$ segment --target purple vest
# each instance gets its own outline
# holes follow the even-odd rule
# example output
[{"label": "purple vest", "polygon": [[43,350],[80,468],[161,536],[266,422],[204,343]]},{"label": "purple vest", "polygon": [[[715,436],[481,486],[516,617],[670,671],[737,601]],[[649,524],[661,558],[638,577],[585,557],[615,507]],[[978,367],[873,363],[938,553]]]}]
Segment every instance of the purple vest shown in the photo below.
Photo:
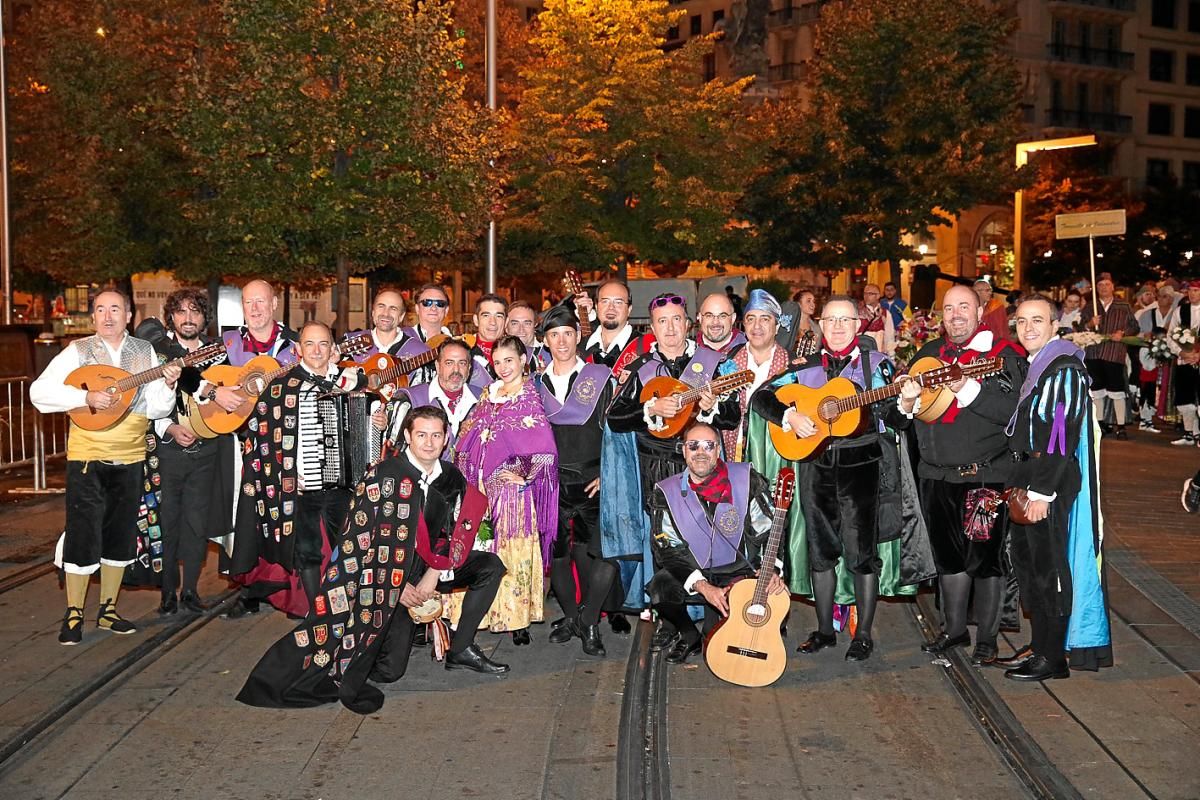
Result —
[{"label": "purple vest", "polygon": [[[243,366],[258,354],[251,353],[245,349],[241,329],[224,332],[222,339],[225,343],[228,361],[230,365],[237,367]],[[284,338],[282,328],[277,336],[273,354],[269,354],[282,365],[297,362],[297,350],[292,341]]]},{"label": "purple vest", "polygon": [[733,563],[741,556],[740,547],[748,511],[751,464],[743,462],[726,462],[732,491],[733,504],[717,503],[711,523],[697,495],[689,486],[689,475],[687,471],[659,482],[657,486],[664,494],[675,525],[702,569],[723,566]]},{"label": "purple vest", "polygon": [[[697,346],[694,355],[689,361],[679,379],[693,388],[702,386],[712,380],[717,367],[726,355],[702,346]],[[638,372],[639,379],[643,386],[654,378],[667,375],[663,362],[660,358],[651,357],[642,364]]]},{"label": "purple vest", "polygon": [[[849,380],[862,390],[879,387],[872,387],[867,377],[868,374],[873,376],[876,369],[888,358],[884,355],[873,351],[860,351],[860,356],[850,361],[838,375]],[[820,389],[828,380],[823,366],[814,366],[799,370],[796,374],[796,382],[811,389]],[[863,362],[868,359],[870,364],[869,372],[864,373]],[[877,420],[879,433],[885,429],[882,420]]]},{"label": "purple vest", "polygon": [[[411,329],[404,328],[401,332],[405,337],[399,349],[395,353],[388,349],[388,354],[400,359],[410,358],[428,351],[430,348],[414,334],[410,334]],[[376,346],[374,339],[370,338],[370,346],[360,354],[356,360],[361,363],[371,356],[380,352]],[[369,337],[371,331],[355,331],[347,336],[352,337],[365,335]]]},{"label": "purple vest", "polygon": [[560,404],[544,379],[538,379],[537,386],[549,422],[554,426],[575,425],[582,425],[590,419],[606,383],[611,377],[611,370],[603,365],[585,364],[573,383],[565,402]]}]

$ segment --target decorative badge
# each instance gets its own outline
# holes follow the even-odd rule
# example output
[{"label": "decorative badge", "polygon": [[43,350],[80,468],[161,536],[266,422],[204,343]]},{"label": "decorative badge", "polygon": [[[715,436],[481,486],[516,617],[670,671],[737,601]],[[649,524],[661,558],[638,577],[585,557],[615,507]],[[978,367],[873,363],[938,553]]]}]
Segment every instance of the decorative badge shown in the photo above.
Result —
[{"label": "decorative badge", "polygon": [[313,657],[313,662],[324,669],[331,661],[331,656],[323,650],[319,650]]},{"label": "decorative badge", "polygon": [[703,365],[699,363],[694,363],[691,368],[693,372],[702,373],[704,369]]},{"label": "decorative badge", "polygon": [[363,527],[367,524],[368,518],[366,512],[363,510],[359,510],[355,515],[355,522],[359,527]]},{"label": "decorative badge", "polygon": [[409,527],[404,524],[398,526],[397,531],[397,537],[399,541],[406,541],[409,535]]},{"label": "decorative badge", "polygon": [[342,552],[348,555],[354,552],[354,543],[348,539],[342,542]]},{"label": "decorative badge", "polygon": [[410,504],[405,503],[397,505],[397,516],[401,519],[407,519],[410,514]]},{"label": "decorative badge", "polygon": [[319,646],[323,646],[327,642],[328,636],[328,626],[325,624],[321,624],[313,627],[313,635],[315,643]]},{"label": "decorative badge", "polygon": [[296,631],[294,634],[295,641],[298,647],[303,648],[307,648],[309,645],[309,634],[307,630],[300,631]]},{"label": "decorative badge", "polygon": [[404,478],[401,482],[399,488],[399,494],[401,498],[407,499],[411,497],[413,489],[413,484],[412,480],[408,478]]},{"label": "decorative badge", "polygon": [[345,613],[349,610],[347,592],[345,587],[336,587],[328,593],[330,608],[333,614],[341,614]]},{"label": "decorative badge", "polygon": [[380,487],[378,483],[372,483],[366,487],[367,498],[372,502],[378,502],[381,496]]},{"label": "decorative badge", "polygon": [[586,403],[590,403],[595,396],[597,391],[594,379],[590,378],[586,378],[576,385],[576,391],[579,398]]},{"label": "decorative badge", "polygon": [[381,493],[382,497],[387,498],[393,495],[395,488],[395,482],[394,478],[389,477],[383,479],[381,483]]},{"label": "decorative badge", "polygon": [[741,521],[740,516],[735,508],[728,508],[721,513],[718,518],[716,524],[721,533],[727,536],[734,534],[741,526]]},{"label": "decorative badge", "polygon": [[[328,613],[328,609],[326,597],[323,595],[319,595],[314,598],[314,610],[317,616],[324,616]],[[318,640],[318,644],[323,644],[324,640]],[[324,626],[320,626],[319,627],[324,628]]]}]

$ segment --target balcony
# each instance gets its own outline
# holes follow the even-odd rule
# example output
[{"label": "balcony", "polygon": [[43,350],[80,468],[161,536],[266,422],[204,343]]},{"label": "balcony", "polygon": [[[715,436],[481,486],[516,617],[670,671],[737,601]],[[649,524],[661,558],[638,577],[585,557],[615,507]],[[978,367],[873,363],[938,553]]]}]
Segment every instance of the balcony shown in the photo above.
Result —
[{"label": "balcony", "polygon": [[776,83],[796,81],[802,81],[806,78],[808,71],[808,64],[803,62],[795,62],[769,66],[768,71],[768,81],[771,83]]},{"label": "balcony", "polygon": [[1047,47],[1047,55],[1050,60],[1058,62],[1126,71],[1133,71],[1134,57],[1133,53],[1122,51],[1079,46],[1060,43],[1049,43]]},{"label": "balcony", "polygon": [[774,29],[791,26],[795,26],[814,23],[819,19],[822,2],[811,2],[802,4],[792,4],[780,9],[773,10],[768,13],[767,22],[768,29]]},{"label": "balcony", "polygon": [[1090,130],[1098,132],[1126,135],[1130,134],[1132,129],[1132,117],[1121,114],[1051,108],[1046,111],[1046,125],[1050,128],[1059,128],[1075,130]]}]

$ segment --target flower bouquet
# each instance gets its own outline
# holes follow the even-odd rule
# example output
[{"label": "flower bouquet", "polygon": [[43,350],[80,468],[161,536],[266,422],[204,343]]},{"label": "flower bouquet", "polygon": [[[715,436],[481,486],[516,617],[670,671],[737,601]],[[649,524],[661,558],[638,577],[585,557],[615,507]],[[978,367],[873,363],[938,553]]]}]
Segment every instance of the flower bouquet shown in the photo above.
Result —
[{"label": "flower bouquet", "polygon": [[1155,362],[1162,363],[1168,362],[1173,359],[1174,355],[1172,351],[1165,335],[1160,335],[1153,338],[1149,346],[1149,355]]},{"label": "flower bouquet", "polygon": [[1067,334],[1063,338],[1067,339],[1079,347],[1085,348],[1103,343],[1107,337],[1093,331],[1089,331],[1085,330]]},{"label": "flower bouquet", "polygon": [[1182,327],[1177,327],[1169,333],[1172,341],[1179,347],[1180,351],[1187,353],[1193,351],[1196,347],[1196,332],[1190,328]]},{"label": "flower bouquet", "polygon": [[929,339],[940,335],[942,319],[936,312],[928,313],[914,308],[913,316],[909,319],[904,320],[896,332],[896,358],[906,364],[910,362]]}]

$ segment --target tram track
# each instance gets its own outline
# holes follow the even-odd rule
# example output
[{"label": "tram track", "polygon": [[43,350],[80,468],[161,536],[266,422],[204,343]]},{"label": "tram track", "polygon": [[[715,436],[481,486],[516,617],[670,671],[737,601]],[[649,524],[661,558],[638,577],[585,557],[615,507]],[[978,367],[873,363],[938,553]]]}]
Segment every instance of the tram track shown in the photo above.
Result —
[{"label": "tram track", "polygon": [[[118,688],[122,682],[141,672],[219,616],[237,601],[238,591],[235,587],[220,594],[213,606],[200,615],[182,617],[161,628],[113,661],[104,669],[70,691],[56,703],[15,734],[0,742],[0,776],[5,772],[11,760],[25,747],[40,737],[53,734],[53,729],[75,710],[102,700]],[[44,569],[38,574],[43,575],[54,570],[53,564],[48,564],[49,569]],[[39,576],[34,574],[21,582],[26,583]],[[143,630],[150,627],[143,622]],[[16,586],[8,586],[5,591]]]},{"label": "tram track", "polygon": [[24,585],[45,575],[54,572],[56,568],[50,556],[45,556],[7,575],[0,579],[0,595]]}]

